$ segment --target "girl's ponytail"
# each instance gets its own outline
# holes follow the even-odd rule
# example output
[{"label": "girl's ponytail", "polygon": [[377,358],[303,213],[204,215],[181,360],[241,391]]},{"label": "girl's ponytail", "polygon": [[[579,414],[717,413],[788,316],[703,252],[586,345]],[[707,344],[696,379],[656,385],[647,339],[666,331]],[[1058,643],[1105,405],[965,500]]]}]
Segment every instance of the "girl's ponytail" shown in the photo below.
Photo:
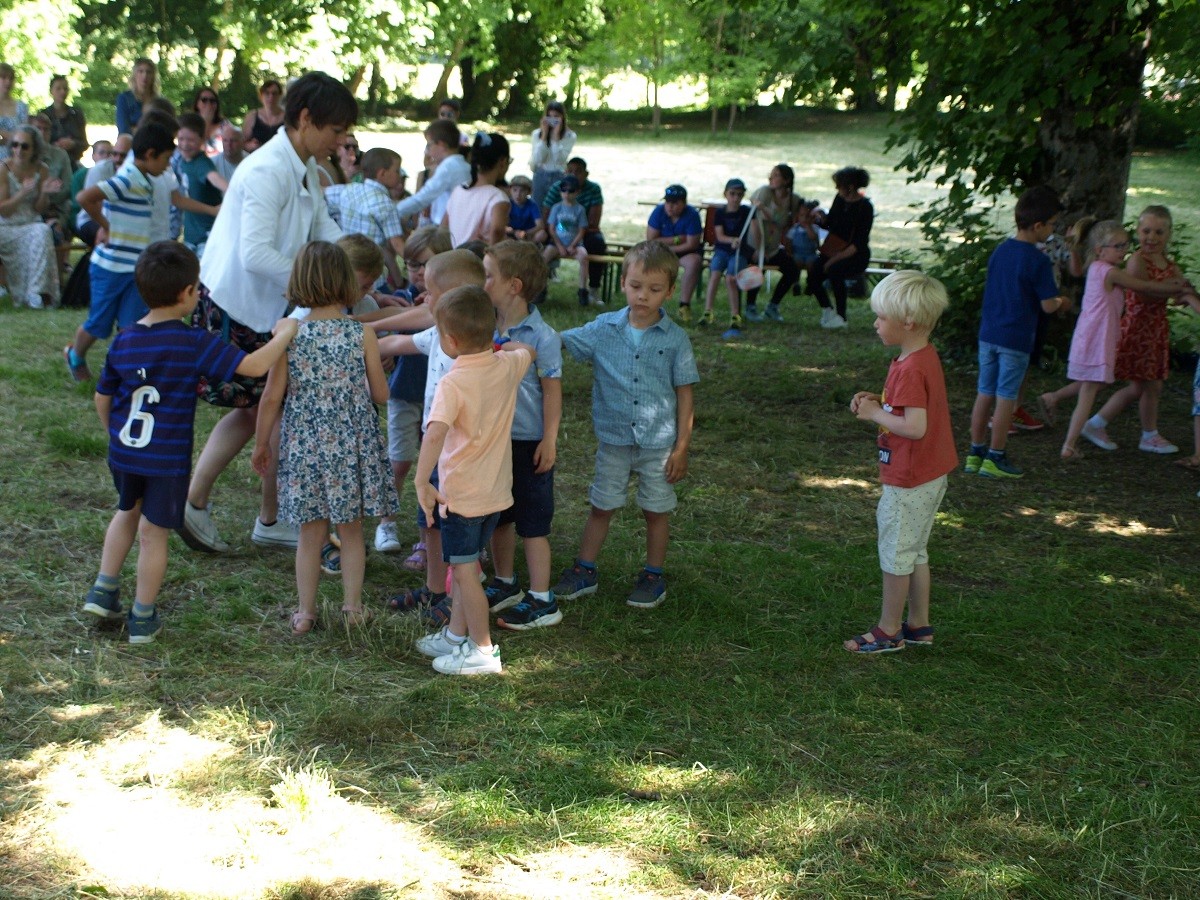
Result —
[{"label": "girl's ponytail", "polygon": [[474,138],[468,157],[471,165],[471,181],[467,188],[473,187],[477,183],[479,171],[489,171],[509,156],[509,147],[507,139],[502,134],[496,133],[477,132]]}]

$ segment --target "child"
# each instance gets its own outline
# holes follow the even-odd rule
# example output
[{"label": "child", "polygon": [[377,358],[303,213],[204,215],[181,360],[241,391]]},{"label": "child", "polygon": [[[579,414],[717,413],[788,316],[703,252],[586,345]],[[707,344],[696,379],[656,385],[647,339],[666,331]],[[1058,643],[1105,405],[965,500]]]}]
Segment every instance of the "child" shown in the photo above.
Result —
[{"label": "child", "polygon": [[[486,592],[490,611],[503,612],[496,624],[515,631],[557,625],[562,617],[550,589],[551,565],[550,531],[554,508],[554,469],[559,428],[562,413],[561,342],[555,330],[545,323],[531,303],[543,290],[548,277],[547,265],[531,242],[505,240],[488,249],[483,261],[486,275],[485,287],[496,311],[496,345],[516,340],[536,350],[536,366],[530,368],[520,382],[512,430],[512,459],[513,505],[501,514],[493,536],[494,577]],[[516,535],[522,538],[528,570],[530,589],[528,599],[518,585],[514,570]]]},{"label": "child", "polygon": [[749,264],[741,244],[741,236],[752,209],[742,203],[746,190],[744,182],[740,179],[735,178],[727,181],[724,192],[727,206],[716,211],[714,224],[715,240],[710,267],[710,278],[705,299],[705,310],[698,323],[704,327],[714,322],[713,306],[718,285],[721,280],[717,273],[725,273],[724,281],[728,292],[730,315],[730,328],[723,336],[727,338],[737,337],[743,324],[740,313],[740,294],[736,279],[736,274]]},{"label": "child", "polygon": [[[1130,381],[1128,385],[1112,395],[1099,412],[1090,418],[1082,432],[1083,436],[1101,449],[1114,450],[1118,447],[1107,435],[1106,426],[1134,400],[1138,399],[1142,431],[1138,450],[1158,454],[1178,453],[1178,447],[1160,435],[1157,429],[1159,400],[1169,369],[1169,330],[1165,298],[1128,290],[1126,297],[1126,310],[1122,321],[1114,375],[1118,379]],[[1179,268],[1166,254],[1171,239],[1172,223],[1171,214],[1165,206],[1153,205],[1143,210],[1138,219],[1137,228],[1138,250],[1127,263],[1127,272],[1136,278],[1157,282],[1182,277]]]},{"label": "child", "polygon": [[1157,283],[1134,277],[1121,267],[1130,239],[1119,221],[1110,220],[1091,224],[1085,235],[1088,241],[1088,267],[1081,311],[1070,344],[1068,377],[1079,383],[1077,404],[1071,418],[1061,452],[1063,460],[1076,460],[1083,457],[1075,444],[1081,433],[1085,433],[1086,423],[1101,385],[1113,383],[1125,290],[1135,291],[1150,297],[1166,297],[1184,290],[1185,284],[1180,277]]},{"label": "child", "polygon": [[631,474],[638,474],[637,500],[647,524],[647,561],[626,604],[640,608],[655,608],[666,598],[663,571],[669,535],[669,515],[677,503],[672,485],[686,477],[693,422],[693,386],[700,380],[687,334],[667,317],[661,307],[671,297],[680,261],[664,244],[647,240],[627,251],[622,267],[622,285],[628,308],[601,315],[587,325],[562,333],[563,346],[576,358],[593,363],[593,426],[599,441],[595,476],[590,492],[591,508],[575,563],[564,570],[552,593],[560,599],[571,599],[596,592],[598,580],[596,563],[615,511],[624,505]]},{"label": "child", "polygon": [[[844,649],[859,654],[890,653],[911,645],[932,647],[934,629],[929,623],[930,577],[927,546],[934,519],[947,487],[947,475],[957,464],[942,366],[929,336],[949,301],[942,283],[916,271],[902,270],[883,279],[872,292],[871,307],[876,314],[875,329],[885,346],[900,346],[900,353],[890,366],[882,395],[860,390],[852,399],[849,410],[858,418],[878,425],[879,469],[883,486],[877,514],[879,559],[883,574],[883,599],[880,620],[869,632],[844,642]],[[909,617],[901,619],[907,601]]]},{"label": "child", "polygon": [[[1039,309],[1052,313],[1070,308],[1070,300],[1059,294],[1049,259],[1036,247],[1052,233],[1062,207],[1057,195],[1047,187],[1035,187],[1022,194],[1015,207],[1016,236],[1005,240],[989,258],[979,337],[979,364],[978,391],[971,417],[971,446],[963,471],[993,478],[1021,478],[1024,473],[1006,458],[1006,444],[1020,386],[1026,371],[1035,336]],[[985,441],[989,418],[993,421],[990,449]]]},{"label": "child", "polygon": [[[494,308],[485,290],[474,286],[461,286],[450,291],[440,300],[435,313],[441,349],[455,362],[439,382],[428,419],[414,482],[425,519],[432,521],[436,505],[442,529],[442,559],[452,567],[454,601],[447,626],[416,641],[420,652],[433,658],[433,668],[442,674],[467,675],[499,673],[502,668],[499,648],[491,643],[487,601],[478,577],[479,556],[496,525],[501,511],[513,505],[511,436],[518,385],[536,355],[529,346],[509,341],[500,354],[493,351]],[[440,486],[430,479],[436,464],[440,475]]]},{"label": "child", "polygon": [[374,406],[387,398],[387,385],[374,332],[346,315],[345,311],[360,295],[348,257],[337,245],[313,240],[297,254],[287,288],[287,300],[309,311],[286,356],[272,367],[259,406],[252,464],[261,477],[270,473],[271,436],[283,410],[278,453],[279,516],[300,526],[295,567],[299,607],[290,617],[293,636],[309,634],[317,623],[316,597],[322,550],[332,522],[341,539],[342,611],[346,625],[363,625],[371,618],[360,602],[366,558],[361,517],[393,514],[399,504],[386,462],[386,451]]},{"label": "child", "polygon": [[507,140],[503,134],[480,132],[475,137],[469,156],[471,176],[469,182],[455,187],[450,196],[442,225],[449,229],[454,247],[463,247],[473,241],[482,241],[484,246],[498,242],[504,238],[511,204],[507,190],[502,187],[511,159]]},{"label": "child", "polygon": [[516,175],[509,181],[509,189],[511,203],[506,236],[513,239],[531,241],[540,245],[546,243],[548,238],[538,203],[531,199],[532,181],[524,175]]},{"label": "child", "polygon": [[[792,257],[800,271],[807,273],[819,258],[820,235],[817,226],[819,217],[825,214],[818,210],[819,201],[801,199],[795,218],[795,224],[787,234],[792,246]],[[798,280],[792,291],[794,296],[800,294],[800,285]]]},{"label": "child", "polygon": [[578,297],[580,306],[588,306],[590,298],[587,286],[588,267],[587,263],[588,251],[582,244],[588,224],[587,212],[577,201],[581,185],[575,176],[567,175],[559,183],[561,200],[552,206],[546,220],[550,239],[544,250],[544,260],[549,264],[560,258],[575,258],[579,264],[579,284]]},{"label": "child", "polygon": [[[470,285],[482,288],[485,278],[482,262],[469,251],[456,249],[433,257],[425,268],[426,302],[418,307],[372,323],[376,330],[406,331],[416,328],[425,328],[417,334],[399,334],[379,339],[382,356],[424,354],[428,357],[422,421],[427,429],[437,384],[453,364],[453,359],[442,350],[437,324],[432,324],[440,297],[453,288]],[[387,606],[394,611],[422,610],[427,621],[440,626],[449,620],[450,602],[444,590],[447,569],[442,557],[441,537],[437,523],[419,511],[418,522],[426,546],[425,561],[425,585],[388,598]]]},{"label": "child", "polygon": [[109,338],[115,322],[118,329],[123,329],[146,314],[147,307],[138,293],[134,272],[139,254],[150,244],[154,188],[150,179],[166,171],[174,146],[173,135],[156,121],[140,127],[133,139],[134,164],[105,181],[85,189],[78,197],[81,207],[99,227],[89,269],[91,297],[88,318],[77,330],[73,342],[62,350],[71,376],[78,383],[92,378],[85,359],[88,350],[96,341]]},{"label": "child", "polygon": [[164,241],[149,246],[137,261],[134,274],[139,294],[150,308],[146,315],[114,339],[94,395],[99,418],[109,433],[109,465],[119,497],[118,510],[106,533],[99,575],[86,597],[82,611],[109,620],[124,615],[119,599],[120,572],[135,539],[140,537],[136,599],[126,621],[131,644],[152,643],[162,627],[155,604],[166,570],[169,531],[181,526],[190,473],[198,375],[227,378],[235,373],[259,378],[279,359],[298,328],[294,321],[281,319],[270,342],[249,356],[215,336],[181,322],[196,307],[200,265],[194,253],[176,242]]},{"label": "child", "polygon": [[[203,118],[198,113],[185,113],[179,117],[179,130],[177,134],[178,151],[181,158],[179,165],[182,191],[190,198],[208,205],[219,205],[228,186],[228,182],[218,173],[212,161],[204,151],[204,145],[207,128]],[[201,258],[215,217],[184,210],[182,217],[183,239],[185,244]]]},{"label": "child", "polygon": [[679,316],[681,322],[691,322],[691,301],[700,277],[703,263],[702,256],[703,228],[698,211],[687,203],[687,192],[685,186],[673,184],[664,189],[664,201],[652,211],[647,224],[646,239],[662,243],[677,257],[677,263],[683,271],[680,293]]},{"label": "child", "polygon": [[401,156],[388,148],[373,148],[363,155],[361,166],[363,182],[346,186],[340,199],[340,224],[345,232],[363,234],[380,247],[392,284],[398,286],[404,282],[397,261],[397,255],[404,252],[404,230],[402,220],[389,193],[399,186],[401,178]]}]

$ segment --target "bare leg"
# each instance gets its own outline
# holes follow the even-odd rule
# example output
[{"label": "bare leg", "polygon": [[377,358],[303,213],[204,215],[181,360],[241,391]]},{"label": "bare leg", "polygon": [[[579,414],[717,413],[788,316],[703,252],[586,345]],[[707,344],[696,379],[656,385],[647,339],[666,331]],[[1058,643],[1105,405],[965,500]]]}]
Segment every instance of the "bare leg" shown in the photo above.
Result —
[{"label": "bare leg", "polygon": [[[534,591],[545,592],[550,589],[551,560],[551,549],[548,537],[532,537],[523,539],[524,550],[529,576],[530,589]],[[510,562],[510,572],[512,567]]]},{"label": "bare leg", "polygon": [[1016,400],[1011,400],[997,397],[992,422],[991,449],[1001,452],[1005,450],[1008,436],[1008,432],[1017,404]]},{"label": "bare leg", "polygon": [[1132,381],[1113,394],[1099,411],[1098,415],[1110,424],[1126,407],[1141,395],[1143,388],[1143,382]]},{"label": "bare leg", "polygon": [[320,553],[327,540],[329,525],[328,520],[316,520],[303,523],[300,528],[296,554],[295,569],[299,607],[300,611],[312,616],[316,615],[316,605],[317,587],[320,574]]},{"label": "bare leg", "polygon": [[278,513],[278,491],[277,476],[280,440],[281,418],[276,422],[270,438],[270,442],[272,450],[268,467],[261,480],[261,498],[259,518],[262,523],[275,523]]},{"label": "bare leg", "polygon": [[125,561],[138,534],[141,511],[140,500],[132,510],[118,511],[113,517],[106,531],[100,567],[100,574],[114,578],[119,578]]},{"label": "bare leg", "polygon": [[[403,461],[391,461],[391,465],[397,496],[401,496],[405,480],[410,470],[412,463],[408,460]],[[386,523],[391,523],[395,522],[397,517],[393,515],[381,517],[381,522]]]},{"label": "bare leg", "polygon": [[431,593],[442,593],[445,589],[447,570],[447,565],[442,558],[442,547],[440,529],[430,528],[425,531],[426,559],[426,584]]},{"label": "bare leg", "polygon": [[705,296],[705,311],[708,312],[712,311],[718,284],[721,280],[718,272],[710,272],[710,277]]},{"label": "bare leg", "polygon": [[973,445],[978,445],[986,443],[988,418],[992,411],[995,397],[978,393],[972,411],[970,425],[970,440]]},{"label": "bare leg", "polygon": [[1160,399],[1163,387],[1163,381],[1156,380],[1143,382],[1143,390],[1139,399],[1139,411],[1142,430],[1146,432],[1155,432],[1159,428],[1157,423]]},{"label": "bare leg", "polygon": [[579,552],[579,557],[586,561],[595,562],[606,539],[615,510],[600,510],[593,505],[586,521]]},{"label": "bare leg", "polygon": [[361,597],[365,571],[365,548],[362,519],[353,522],[336,524],[336,528],[341,544],[340,553],[343,590],[343,612],[362,613],[362,604]]},{"label": "bare leg", "polygon": [[[895,634],[901,630],[905,605],[909,599],[914,574],[900,575],[883,572],[883,599],[879,623],[879,628],[888,634]],[[928,619],[928,602],[926,597],[925,619]]]},{"label": "bare leg", "polygon": [[929,564],[916,564],[913,571],[909,578],[908,603],[908,622],[911,628],[919,628],[929,625],[930,619],[931,574]]},{"label": "bare leg", "polygon": [[168,555],[168,538],[170,530],[153,524],[142,516],[139,525],[139,553],[137,571],[136,602],[142,606],[155,606],[166,572]]},{"label": "bare leg", "polygon": [[494,573],[497,577],[508,578],[513,577],[515,566],[515,554],[516,540],[515,523],[510,522],[496,527],[492,534],[491,545],[492,561]]},{"label": "bare leg", "polygon": [[699,279],[702,262],[700,253],[692,253],[681,258],[680,264],[683,269],[683,276],[681,280],[680,295],[680,305],[686,305],[690,304]]},{"label": "bare leg", "polygon": [[664,566],[669,537],[669,513],[655,513],[643,510],[647,531],[647,550],[646,565],[660,568]]},{"label": "bare leg", "polygon": [[460,634],[466,633],[475,644],[486,651],[491,649],[490,627],[488,607],[483,588],[478,579],[478,565],[477,561],[453,564],[453,572],[455,596],[449,626],[451,633]]},{"label": "bare leg", "polygon": [[71,346],[77,358],[82,361],[86,361],[86,355],[89,349],[97,340],[94,336],[87,332],[80,325],[77,330]]},{"label": "bare leg", "polygon": [[726,284],[728,295],[730,312],[731,316],[740,315],[740,294],[735,276],[726,276]]},{"label": "bare leg", "polygon": [[212,488],[218,477],[254,435],[257,413],[255,409],[233,409],[219,420],[213,429],[195,465],[189,488],[188,502],[195,508],[207,507]]},{"label": "bare leg", "polygon": [[1069,422],[1068,429],[1062,448],[1062,456],[1066,458],[1077,453],[1076,443],[1083,427],[1090,416],[1100,386],[1100,382],[1079,382],[1080,386],[1078,400]]}]

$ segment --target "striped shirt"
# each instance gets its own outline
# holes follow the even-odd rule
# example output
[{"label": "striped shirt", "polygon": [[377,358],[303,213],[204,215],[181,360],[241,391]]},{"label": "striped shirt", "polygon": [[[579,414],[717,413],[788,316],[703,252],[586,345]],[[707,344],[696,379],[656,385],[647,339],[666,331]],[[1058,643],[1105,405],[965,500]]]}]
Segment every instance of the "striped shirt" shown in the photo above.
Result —
[{"label": "striped shirt", "polygon": [[134,166],[123,169],[111,178],[96,185],[104,195],[104,216],[109,221],[108,243],[96,247],[93,253],[92,263],[112,272],[123,273],[133,272],[139,255],[152,242],[152,214],[154,203],[154,188],[147,176]]},{"label": "striped shirt", "polygon": [[177,476],[190,474],[193,446],[193,426],[199,377],[204,374],[211,380],[230,380],[246,354],[214,334],[174,320],[148,326],[135,324],[120,332],[113,341],[95,392],[113,397],[109,426],[109,463],[114,470],[148,476]]},{"label": "striped shirt", "polygon": [[340,224],[344,232],[363,234],[377,244],[382,244],[390,238],[402,236],[404,232],[401,218],[385,187],[374,179],[368,179],[360,183],[346,186],[339,200]]}]

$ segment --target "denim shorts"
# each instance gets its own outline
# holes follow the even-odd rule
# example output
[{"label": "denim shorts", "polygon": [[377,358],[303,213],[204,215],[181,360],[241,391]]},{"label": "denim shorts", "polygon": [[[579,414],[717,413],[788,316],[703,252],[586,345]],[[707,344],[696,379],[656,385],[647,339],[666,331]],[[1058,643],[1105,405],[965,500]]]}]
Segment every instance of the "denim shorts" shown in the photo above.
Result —
[{"label": "denim shorts", "polygon": [[440,523],[443,562],[453,565],[477,561],[483,548],[487,546],[499,518],[499,513],[475,517],[464,517],[450,511],[444,518],[438,511],[435,515]]},{"label": "denim shorts", "polygon": [[729,248],[717,246],[713,250],[709,268],[713,272],[724,272],[728,275],[735,275],[750,264],[749,259]]},{"label": "denim shorts", "polygon": [[115,273],[92,262],[89,269],[91,296],[88,318],[83,325],[83,330],[92,337],[103,340],[112,334],[114,322],[119,330],[127,327],[145,316],[148,310],[137,289],[133,272]]},{"label": "denim shorts", "polygon": [[[440,528],[440,521],[435,509],[434,521],[430,522],[427,521],[423,510],[419,504],[417,506],[417,525],[419,529],[424,529],[429,528],[436,529]],[[440,487],[439,475],[436,465],[431,473],[430,480],[431,484],[436,488]]]},{"label": "denim shorts", "polygon": [[512,489],[514,504],[500,514],[499,525],[516,523],[516,534],[523,538],[545,537],[549,535],[554,511],[554,468],[544,473],[537,473],[533,458],[540,441],[523,441],[513,440],[512,445],[513,481]]},{"label": "denim shorts", "polygon": [[142,505],[141,515],[154,525],[168,529],[182,528],[190,479],[190,475],[162,476],[147,476],[118,470],[110,466],[110,471],[119,496],[118,510],[129,511],[135,508],[140,500]]},{"label": "denim shorts", "polygon": [[595,475],[589,494],[590,504],[601,510],[613,510],[625,506],[631,475],[636,473],[638,477],[637,503],[642,510],[653,513],[669,513],[675,509],[677,502],[675,490],[666,480],[665,466],[673,448],[646,449],[636,446],[621,446],[602,443],[597,448]]},{"label": "denim shorts", "polygon": [[911,574],[916,566],[928,564],[927,546],[936,515],[947,488],[947,476],[942,476],[929,482],[910,488],[883,484],[883,492],[877,508],[878,552],[881,569],[886,573],[901,576]]},{"label": "denim shorts", "polygon": [[978,354],[979,371],[978,384],[978,394],[1016,401],[1029,364],[1030,354],[979,341]]}]

